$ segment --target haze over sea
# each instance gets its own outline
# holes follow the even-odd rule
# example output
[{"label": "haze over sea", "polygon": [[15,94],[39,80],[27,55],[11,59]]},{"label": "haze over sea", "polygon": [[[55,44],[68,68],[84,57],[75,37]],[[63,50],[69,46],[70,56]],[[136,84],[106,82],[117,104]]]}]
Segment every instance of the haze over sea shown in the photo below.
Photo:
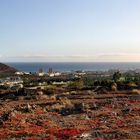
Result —
[{"label": "haze over sea", "polygon": [[50,67],[51,68],[55,71],[65,72],[70,71],[75,71],[79,70],[86,71],[105,71],[113,69],[124,70],[133,70],[140,69],[140,62],[39,62],[25,62],[19,63],[21,62],[15,63],[16,62],[12,63],[5,63],[7,64],[19,70],[19,71],[30,72],[38,72],[38,70],[42,68],[46,73]]}]

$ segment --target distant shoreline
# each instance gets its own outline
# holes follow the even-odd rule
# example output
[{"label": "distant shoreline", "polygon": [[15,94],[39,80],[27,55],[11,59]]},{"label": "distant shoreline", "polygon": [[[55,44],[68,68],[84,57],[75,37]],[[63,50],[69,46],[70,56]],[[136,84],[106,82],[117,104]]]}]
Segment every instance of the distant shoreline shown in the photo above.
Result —
[{"label": "distant shoreline", "polygon": [[46,73],[51,67],[54,71],[66,72],[67,71],[75,71],[79,70],[84,71],[100,71],[117,70],[122,70],[126,71],[131,70],[139,70],[140,68],[140,62],[8,62],[4,63],[12,67],[21,71],[30,72],[38,72],[39,69],[43,69]]}]

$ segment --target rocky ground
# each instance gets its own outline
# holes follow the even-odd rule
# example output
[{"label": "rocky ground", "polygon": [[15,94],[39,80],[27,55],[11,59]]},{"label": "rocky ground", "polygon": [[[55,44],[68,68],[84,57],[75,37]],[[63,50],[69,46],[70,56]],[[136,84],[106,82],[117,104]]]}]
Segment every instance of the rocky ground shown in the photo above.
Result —
[{"label": "rocky ground", "polygon": [[140,95],[120,96],[111,94],[102,98],[98,98],[97,99],[98,95],[93,95],[93,93],[88,91],[83,91],[79,93],[77,92],[66,93],[62,96],[58,95],[49,96],[45,95],[37,95],[33,97],[35,98],[24,96],[19,96],[16,100],[13,98],[1,99],[0,104],[0,139],[5,140],[14,139],[19,140],[23,139],[28,140],[87,140],[124,140],[128,139],[139,140],[140,138]]}]

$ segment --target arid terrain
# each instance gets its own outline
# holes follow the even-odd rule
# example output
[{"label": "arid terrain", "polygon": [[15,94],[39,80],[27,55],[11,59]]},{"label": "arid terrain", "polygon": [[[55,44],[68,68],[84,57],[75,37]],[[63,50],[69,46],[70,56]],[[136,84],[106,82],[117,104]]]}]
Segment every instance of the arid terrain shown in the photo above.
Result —
[{"label": "arid terrain", "polygon": [[95,93],[90,90],[81,91],[74,91],[66,92],[61,94],[47,95],[39,92],[34,96],[18,96],[13,98],[9,96],[5,99],[1,99],[0,106],[0,139],[3,140],[15,139],[38,140],[69,140],[67,139],[74,140],[122,140],[131,139],[140,140],[140,96],[137,94],[128,94],[124,92],[122,93],[115,93],[111,92],[106,95],[104,94],[100,95]]},{"label": "arid terrain", "polygon": [[18,72],[9,76],[4,72],[7,68],[2,68],[5,75],[1,75],[0,92],[0,140],[131,140],[140,140],[140,81],[139,83],[140,75],[135,72],[123,73],[118,72],[112,73],[101,72],[100,74],[95,72],[85,73],[80,72],[57,74],[53,72],[46,74],[39,73],[35,74]]}]

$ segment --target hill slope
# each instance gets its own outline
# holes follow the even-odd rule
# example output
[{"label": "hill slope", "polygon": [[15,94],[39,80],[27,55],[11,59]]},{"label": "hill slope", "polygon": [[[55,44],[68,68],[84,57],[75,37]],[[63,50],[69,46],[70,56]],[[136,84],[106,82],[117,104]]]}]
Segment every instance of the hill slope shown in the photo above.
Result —
[{"label": "hill slope", "polygon": [[8,73],[6,72],[11,73],[15,73],[17,70],[9,66],[2,63],[0,63],[0,73]]}]

